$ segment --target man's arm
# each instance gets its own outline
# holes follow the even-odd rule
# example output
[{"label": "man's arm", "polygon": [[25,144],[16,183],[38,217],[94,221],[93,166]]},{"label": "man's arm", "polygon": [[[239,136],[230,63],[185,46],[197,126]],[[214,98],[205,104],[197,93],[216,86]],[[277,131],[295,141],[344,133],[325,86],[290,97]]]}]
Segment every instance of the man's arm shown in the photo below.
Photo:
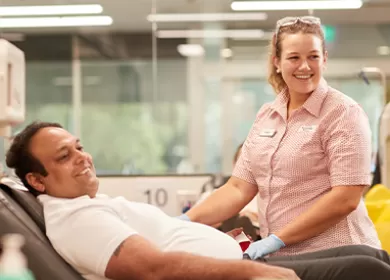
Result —
[{"label": "man's arm", "polygon": [[109,261],[105,271],[105,277],[115,280],[129,280],[133,279],[154,280],[196,280],[200,279],[207,280],[248,280],[254,277],[263,277],[277,279],[296,280],[298,278],[293,271],[287,269],[275,267],[251,261],[244,260],[236,261],[219,260],[212,258],[198,256],[186,253],[174,252],[165,253],[156,248],[146,240],[138,235],[133,235],[120,244],[113,254]]}]

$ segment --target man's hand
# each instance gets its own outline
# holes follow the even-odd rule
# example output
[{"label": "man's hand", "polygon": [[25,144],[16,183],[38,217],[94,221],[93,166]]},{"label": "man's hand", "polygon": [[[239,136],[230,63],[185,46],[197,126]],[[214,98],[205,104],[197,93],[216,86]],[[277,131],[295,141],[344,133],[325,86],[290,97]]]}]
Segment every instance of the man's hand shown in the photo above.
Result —
[{"label": "man's hand", "polygon": [[275,252],[279,250],[285,246],[284,242],[275,235],[273,234],[261,240],[252,243],[249,247],[244,253],[248,255],[252,260],[263,257],[267,255]]}]

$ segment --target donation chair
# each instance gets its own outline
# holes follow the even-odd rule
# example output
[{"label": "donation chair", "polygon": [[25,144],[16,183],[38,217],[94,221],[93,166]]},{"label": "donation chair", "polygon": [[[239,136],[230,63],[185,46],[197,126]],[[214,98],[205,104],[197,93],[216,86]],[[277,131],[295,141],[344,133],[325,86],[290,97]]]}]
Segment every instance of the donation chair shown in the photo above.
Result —
[{"label": "donation chair", "polygon": [[80,280],[85,279],[75,270],[54,250],[45,234],[43,214],[42,208],[34,196],[27,191],[17,190],[12,189],[4,184],[0,184],[0,237],[5,234],[15,233],[23,235],[25,239],[25,244],[22,249],[27,259],[29,269],[31,270],[37,280]]}]

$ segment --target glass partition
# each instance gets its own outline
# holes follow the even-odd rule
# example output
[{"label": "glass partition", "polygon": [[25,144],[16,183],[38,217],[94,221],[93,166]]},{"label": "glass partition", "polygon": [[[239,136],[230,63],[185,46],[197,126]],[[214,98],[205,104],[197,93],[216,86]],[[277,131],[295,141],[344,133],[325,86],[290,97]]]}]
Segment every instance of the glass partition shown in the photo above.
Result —
[{"label": "glass partition", "polygon": [[[262,16],[258,14],[230,21],[223,17],[218,20],[201,21],[208,14],[234,14],[227,1],[126,1],[101,1],[103,9],[102,14],[111,16],[114,22],[110,26],[26,28],[1,28],[0,36],[9,40],[25,52],[27,64],[26,122],[13,128],[14,134],[34,120],[59,122],[67,129],[81,137],[86,150],[92,154],[99,174],[163,174],[221,172],[230,173],[234,150],[245,138],[260,107],[274,98],[274,93],[266,81],[268,46],[276,20],[291,13],[283,11]],[[367,113],[373,133],[373,151],[377,150],[378,120],[382,109],[383,87],[378,79],[373,79],[367,84],[356,75],[365,66],[380,67],[385,73],[390,74],[390,47],[386,48],[390,32],[390,24],[383,18],[377,22],[363,23],[337,21],[332,17],[345,18],[339,10],[339,16],[321,10],[317,15],[321,17],[326,34],[330,71],[329,84],[355,99]],[[167,14],[181,15],[174,20],[152,23],[150,15]],[[69,0],[45,1],[45,4],[72,4]],[[1,5],[19,5],[28,3],[0,0]],[[184,20],[183,14],[195,14],[196,20]],[[4,159],[4,150],[0,149],[0,158]],[[43,4],[42,0],[33,4]]]},{"label": "glass partition", "polygon": [[186,158],[187,150],[187,130],[188,113],[185,92],[186,87],[185,60],[159,60],[158,69],[159,76],[158,83],[159,94],[156,99],[153,95],[152,70],[152,61],[148,60],[93,62],[82,62],[82,92],[81,139],[94,158],[96,167],[100,174],[153,174],[176,173],[180,163]]},{"label": "glass partition", "polygon": [[[274,101],[275,95],[273,90],[265,79],[243,79],[226,80],[228,90],[225,94],[225,104],[229,104],[230,112],[225,112],[224,117],[229,125],[226,125],[226,132],[224,136],[224,140],[226,154],[223,158],[224,173],[229,173],[231,170],[232,157],[237,146],[244,141],[255,119],[256,114],[263,104]],[[367,114],[372,132],[372,135],[373,165],[378,148],[378,132],[379,120],[383,107],[383,86],[379,80],[375,79],[370,79],[368,84],[358,77],[354,78],[328,78],[327,81],[329,85],[339,90],[359,103]]]}]

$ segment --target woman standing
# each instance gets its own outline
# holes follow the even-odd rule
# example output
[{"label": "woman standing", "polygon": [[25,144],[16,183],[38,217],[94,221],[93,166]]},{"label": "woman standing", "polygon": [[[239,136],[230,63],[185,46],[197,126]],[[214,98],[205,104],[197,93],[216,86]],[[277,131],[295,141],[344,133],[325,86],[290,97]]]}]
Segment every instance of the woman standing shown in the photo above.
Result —
[{"label": "woman standing", "polygon": [[263,239],[251,244],[246,253],[252,258],[262,257],[272,253],[276,255],[293,255],[347,245],[362,244],[380,248],[380,243],[362,200],[363,191],[370,183],[371,143],[371,134],[367,117],[362,109],[355,101],[329,86],[322,76],[327,60],[324,36],[319,19],[314,17],[285,18],[278,21],[271,45],[269,81],[277,93],[275,101],[262,107],[259,111],[242,149],[242,153],[233,172],[231,179],[222,187],[213,193],[206,201],[186,213],[189,220],[213,225],[238,213],[258,192],[261,200],[259,212],[260,233]]}]

